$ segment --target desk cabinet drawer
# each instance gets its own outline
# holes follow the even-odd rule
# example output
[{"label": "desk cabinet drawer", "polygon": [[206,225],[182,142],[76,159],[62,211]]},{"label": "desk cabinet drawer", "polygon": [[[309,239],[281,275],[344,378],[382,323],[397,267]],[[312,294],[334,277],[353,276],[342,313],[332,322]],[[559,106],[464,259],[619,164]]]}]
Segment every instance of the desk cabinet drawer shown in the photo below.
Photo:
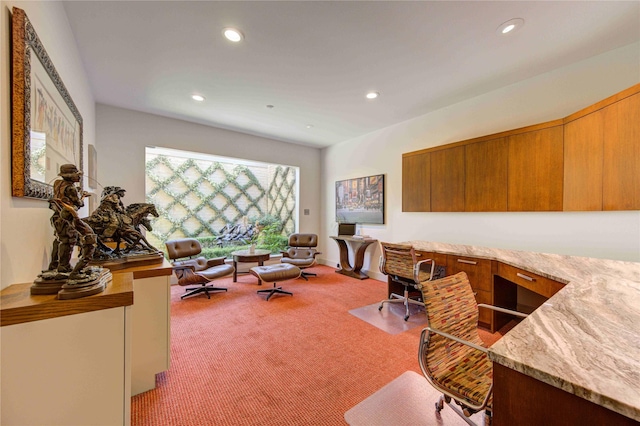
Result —
[{"label": "desk cabinet drawer", "polygon": [[447,255],[447,275],[452,275],[462,271],[466,273],[473,289],[491,292],[493,287],[492,284],[492,260],[469,257],[465,257],[452,255]]},{"label": "desk cabinet drawer", "polygon": [[[444,254],[440,254],[440,253],[420,251],[416,250],[417,261],[428,259],[434,259],[437,265],[447,266],[447,256]],[[450,275],[449,271],[447,271],[447,275]]]},{"label": "desk cabinet drawer", "polygon": [[565,284],[541,276],[522,269],[501,263],[499,263],[498,274],[502,277],[520,286],[528,289],[534,292],[549,298],[563,288]]}]

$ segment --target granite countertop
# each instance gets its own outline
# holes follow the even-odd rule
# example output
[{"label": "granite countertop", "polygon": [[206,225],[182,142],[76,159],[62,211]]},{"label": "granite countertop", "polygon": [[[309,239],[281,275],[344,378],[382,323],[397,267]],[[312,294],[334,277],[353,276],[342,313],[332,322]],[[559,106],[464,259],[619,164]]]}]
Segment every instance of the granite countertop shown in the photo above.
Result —
[{"label": "granite countertop", "polygon": [[493,361],[636,420],[640,421],[640,263],[552,254],[419,241],[407,241],[419,250],[483,258],[498,261],[568,284],[536,310],[489,349],[489,356]]}]

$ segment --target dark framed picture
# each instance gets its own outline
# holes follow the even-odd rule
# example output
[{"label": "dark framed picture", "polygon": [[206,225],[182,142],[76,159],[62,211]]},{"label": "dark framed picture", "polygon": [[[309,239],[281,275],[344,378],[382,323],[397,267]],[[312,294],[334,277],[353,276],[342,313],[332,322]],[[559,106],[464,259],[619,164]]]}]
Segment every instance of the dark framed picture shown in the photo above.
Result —
[{"label": "dark framed picture", "polygon": [[376,175],[345,180],[340,181],[336,181],[335,189],[336,219],[337,223],[353,223],[384,224],[384,174]]}]

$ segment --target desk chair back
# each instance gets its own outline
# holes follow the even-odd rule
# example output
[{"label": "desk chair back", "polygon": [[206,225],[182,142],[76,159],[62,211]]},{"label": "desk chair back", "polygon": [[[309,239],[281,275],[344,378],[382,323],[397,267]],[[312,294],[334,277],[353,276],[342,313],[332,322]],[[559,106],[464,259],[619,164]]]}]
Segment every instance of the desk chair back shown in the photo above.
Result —
[{"label": "desk chair back", "polygon": [[[423,373],[430,383],[444,395],[444,399],[448,402],[453,399],[463,407],[464,416],[468,416],[483,409],[487,409],[490,420],[492,381],[492,366],[477,330],[478,318],[478,307],[466,273],[462,272],[444,278],[423,283],[422,290],[429,326],[422,331],[419,354],[419,362]],[[435,408],[442,409],[442,398]]]},{"label": "desk chair back", "polygon": [[[393,281],[401,283],[404,287],[403,295],[391,293],[389,299],[381,301],[378,309],[381,311],[385,303],[390,304],[403,303],[405,307],[404,321],[408,321],[410,314],[410,305],[424,306],[423,302],[410,298],[409,287],[416,289],[421,289],[421,282],[431,280],[435,270],[435,262],[431,259],[425,259],[417,262],[417,256],[414,249],[411,245],[380,242],[382,255],[380,258],[379,268],[382,273],[391,277]],[[423,265],[427,267],[430,263],[430,270],[423,270]]]},{"label": "desk chair back", "polygon": [[426,271],[419,268],[417,258],[414,247],[409,245],[380,242],[382,255],[380,259],[379,269],[383,274],[391,276],[395,280],[401,282],[407,282],[411,285],[417,287],[423,281],[430,280],[436,264],[431,260],[431,271]]}]

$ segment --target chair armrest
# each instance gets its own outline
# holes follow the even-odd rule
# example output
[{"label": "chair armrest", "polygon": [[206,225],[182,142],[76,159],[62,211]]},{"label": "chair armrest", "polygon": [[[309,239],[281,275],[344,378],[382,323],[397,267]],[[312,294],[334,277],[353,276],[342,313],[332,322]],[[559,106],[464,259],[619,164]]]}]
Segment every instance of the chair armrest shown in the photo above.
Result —
[{"label": "chair armrest", "polygon": [[183,271],[190,270],[194,272],[195,272],[195,267],[192,265],[176,265],[172,266],[172,268],[174,271]]},{"label": "chair armrest", "polygon": [[314,260],[316,256],[323,253],[319,252],[315,252],[313,255]]},{"label": "chair armrest", "polygon": [[224,264],[225,262],[226,257],[222,256],[222,257],[207,259],[207,267],[210,267]]},{"label": "chair armrest", "polygon": [[288,258],[290,257],[288,251],[284,250],[280,250],[280,252],[282,255],[282,257],[286,257]]},{"label": "chair armrest", "polygon": [[435,269],[435,261],[432,259],[425,259],[416,263],[414,267],[414,280],[416,283],[420,283],[419,274],[422,269],[422,265],[429,262],[431,263],[430,273],[429,280],[430,282],[433,278],[433,277]]},{"label": "chair armrest", "polygon": [[441,335],[446,338],[450,339],[483,352],[488,354],[488,349],[452,335],[448,333],[435,329],[431,327],[427,327],[422,330],[421,337],[421,342],[424,342],[424,338],[425,330],[434,333]]},{"label": "chair armrest", "polygon": [[478,304],[478,307],[486,308],[500,312],[510,314],[518,317],[525,318],[529,315],[520,312],[507,309],[491,305],[483,304]]}]

